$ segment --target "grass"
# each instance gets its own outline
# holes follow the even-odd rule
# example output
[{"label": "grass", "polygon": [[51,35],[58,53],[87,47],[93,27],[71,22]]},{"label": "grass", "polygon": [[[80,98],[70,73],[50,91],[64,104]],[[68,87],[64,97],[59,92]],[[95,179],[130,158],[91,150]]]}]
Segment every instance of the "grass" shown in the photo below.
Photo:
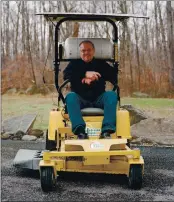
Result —
[{"label": "grass", "polygon": [[122,104],[126,104],[130,103],[131,104],[135,107],[144,108],[144,109],[147,108],[157,108],[155,109],[162,108],[172,108],[170,107],[174,108],[174,99],[157,98],[122,98],[121,101]]},{"label": "grass", "polygon": [[[57,95],[51,96],[34,95],[30,96],[23,95],[17,96],[3,95],[1,99],[2,103],[2,116],[2,120],[15,116],[29,114],[34,113],[32,114],[37,114],[37,117],[35,122],[33,128],[37,128],[39,129],[46,130],[48,126],[49,116],[49,111],[54,108],[56,108],[55,103],[57,103]],[[161,99],[143,98],[121,98],[121,104],[130,104],[137,108],[144,110],[148,110],[155,111],[159,112],[160,115],[167,115],[171,109],[173,109],[172,113],[174,113],[174,99],[165,99],[159,98]]]}]

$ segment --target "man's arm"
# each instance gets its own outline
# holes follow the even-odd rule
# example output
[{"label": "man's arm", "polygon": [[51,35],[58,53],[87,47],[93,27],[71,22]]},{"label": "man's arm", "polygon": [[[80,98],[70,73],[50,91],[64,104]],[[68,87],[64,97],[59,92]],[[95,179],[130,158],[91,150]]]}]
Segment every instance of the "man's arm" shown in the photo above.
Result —
[{"label": "man's arm", "polygon": [[65,80],[69,79],[71,81],[75,80],[80,78],[81,79],[85,77],[85,70],[84,72],[83,68],[80,67],[79,68],[78,63],[74,62],[70,62],[64,70],[63,73],[63,79]]},{"label": "man's arm", "polygon": [[112,66],[105,62],[104,66],[103,64],[102,67],[102,76],[104,77],[105,81],[109,81],[113,84],[115,84],[117,81],[117,68],[112,67]]},{"label": "man's arm", "polygon": [[101,76],[101,74],[97,72],[93,71],[88,71],[85,73],[85,77],[82,79],[82,83],[85,83],[89,85],[94,81],[99,79]]}]

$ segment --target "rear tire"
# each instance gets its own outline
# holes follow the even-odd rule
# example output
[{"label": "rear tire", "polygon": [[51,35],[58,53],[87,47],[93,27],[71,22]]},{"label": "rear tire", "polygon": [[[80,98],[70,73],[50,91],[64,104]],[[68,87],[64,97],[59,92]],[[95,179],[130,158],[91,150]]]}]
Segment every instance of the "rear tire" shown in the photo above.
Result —
[{"label": "rear tire", "polygon": [[[48,137],[48,131],[47,129],[46,136],[46,145],[45,146],[46,150],[50,150],[51,151],[56,150],[56,141],[52,140],[49,140]],[[55,135],[57,136],[57,130]]]},{"label": "rear tire", "polygon": [[143,175],[142,169],[142,165],[134,164],[136,165],[130,165],[129,176],[128,181],[129,179],[128,184],[131,189],[141,189],[142,185]]},{"label": "rear tire", "polygon": [[40,171],[40,175],[41,187],[44,192],[48,192],[53,190],[53,188],[55,188],[56,183],[56,179],[54,174],[53,167],[41,167]]}]

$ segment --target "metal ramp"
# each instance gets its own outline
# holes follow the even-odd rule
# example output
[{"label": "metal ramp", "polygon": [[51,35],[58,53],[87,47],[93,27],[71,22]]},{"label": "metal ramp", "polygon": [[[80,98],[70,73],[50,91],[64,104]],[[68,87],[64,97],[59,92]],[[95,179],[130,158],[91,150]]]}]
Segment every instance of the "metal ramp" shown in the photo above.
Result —
[{"label": "metal ramp", "polygon": [[17,153],[13,161],[13,166],[17,168],[28,169],[35,170],[39,170],[39,164],[40,160],[42,160],[43,155],[43,151],[36,150],[20,149]]}]

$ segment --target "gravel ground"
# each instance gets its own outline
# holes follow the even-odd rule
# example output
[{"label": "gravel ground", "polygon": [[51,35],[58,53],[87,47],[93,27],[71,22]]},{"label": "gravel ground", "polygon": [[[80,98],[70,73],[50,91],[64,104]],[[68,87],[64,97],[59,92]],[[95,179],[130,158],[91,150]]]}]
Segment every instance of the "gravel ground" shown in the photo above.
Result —
[{"label": "gravel ground", "polygon": [[43,143],[28,142],[20,141],[8,141],[1,141],[1,150],[2,154],[1,163],[1,197],[2,201],[174,201],[174,148],[167,147],[163,148],[158,147],[140,147],[143,156],[145,161],[145,168],[143,186],[141,190],[130,190],[127,186],[124,176],[79,174],[75,175],[69,174],[58,178],[58,184],[56,190],[47,194],[43,193],[40,187],[40,182],[38,172],[32,172],[13,169],[15,168],[11,165],[16,154],[19,149],[43,149],[44,147]]}]

